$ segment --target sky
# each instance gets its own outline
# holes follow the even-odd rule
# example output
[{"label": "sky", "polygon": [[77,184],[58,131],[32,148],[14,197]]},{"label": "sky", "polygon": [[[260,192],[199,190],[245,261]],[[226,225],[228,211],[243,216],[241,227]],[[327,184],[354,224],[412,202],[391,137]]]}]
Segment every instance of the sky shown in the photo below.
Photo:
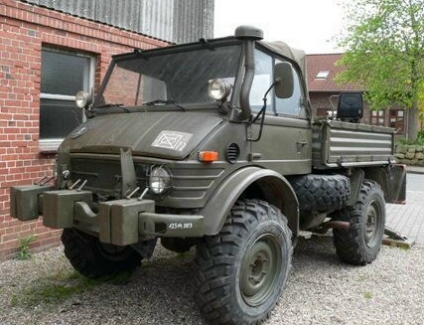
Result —
[{"label": "sky", "polygon": [[343,30],[343,25],[344,12],[341,3],[347,0],[215,0],[214,38],[233,35],[236,28],[241,25],[251,25],[262,29],[264,33],[264,40],[271,41],[284,41],[292,47],[304,50],[307,54],[318,53],[341,53],[342,49],[337,48],[335,39]]}]

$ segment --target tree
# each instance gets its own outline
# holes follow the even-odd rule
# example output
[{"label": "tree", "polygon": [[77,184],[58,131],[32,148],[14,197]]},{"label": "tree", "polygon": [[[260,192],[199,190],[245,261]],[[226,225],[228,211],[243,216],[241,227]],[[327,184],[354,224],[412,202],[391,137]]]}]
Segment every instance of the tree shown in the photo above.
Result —
[{"label": "tree", "polygon": [[339,41],[339,45],[345,48],[346,52],[338,63],[346,69],[337,76],[336,80],[343,83],[352,82],[362,85],[366,89],[365,98],[369,102],[371,109],[380,109],[397,105],[403,108],[407,108],[407,137],[412,140],[416,138],[418,130],[419,106],[424,88],[424,0],[355,0],[346,4],[348,27],[346,32]]}]

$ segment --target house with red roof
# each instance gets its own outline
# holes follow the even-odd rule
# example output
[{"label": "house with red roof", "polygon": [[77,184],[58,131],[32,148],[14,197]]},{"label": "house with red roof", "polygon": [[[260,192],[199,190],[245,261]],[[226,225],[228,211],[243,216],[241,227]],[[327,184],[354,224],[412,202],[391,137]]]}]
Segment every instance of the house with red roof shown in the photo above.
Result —
[{"label": "house with red roof", "polygon": [[[336,110],[337,96],[340,92],[351,91],[365,92],[364,88],[357,84],[339,84],[334,81],[337,74],[343,70],[343,67],[336,65],[336,62],[341,59],[342,54],[339,53],[335,54],[311,54],[306,56],[307,68],[307,81],[312,109],[314,117],[322,117],[330,115],[332,110]],[[405,110],[396,107],[379,110],[370,110],[368,105],[365,101],[364,114],[361,122],[368,124],[392,127],[396,129],[396,135],[404,135],[406,115],[405,117]]]}]

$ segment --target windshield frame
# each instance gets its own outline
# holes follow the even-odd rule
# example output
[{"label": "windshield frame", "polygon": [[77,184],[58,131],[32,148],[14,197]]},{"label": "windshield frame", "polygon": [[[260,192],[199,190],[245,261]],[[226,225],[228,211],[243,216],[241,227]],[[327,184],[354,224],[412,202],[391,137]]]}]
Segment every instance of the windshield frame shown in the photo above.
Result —
[{"label": "windshield frame", "polygon": [[[133,52],[113,55],[107,71],[97,92],[92,105],[92,109],[102,109],[101,98],[108,84],[114,70],[118,63],[129,60],[134,60],[139,59],[144,56],[146,59],[157,56],[169,55],[186,52],[208,49],[212,51],[219,47],[239,46],[243,49],[243,45],[241,41],[233,37],[228,37],[224,38],[207,40],[202,39],[198,42],[171,46],[146,50],[135,49]],[[243,65],[244,57],[243,50],[241,50],[236,69],[232,95],[230,105],[233,106],[239,106],[239,89],[242,82],[243,74]],[[187,105],[190,109],[194,104],[199,108],[210,108],[212,102],[186,103],[182,102],[177,104]],[[160,106],[171,107],[175,106],[175,102],[171,104],[165,104]],[[130,107],[134,108],[146,105],[138,105]]]}]

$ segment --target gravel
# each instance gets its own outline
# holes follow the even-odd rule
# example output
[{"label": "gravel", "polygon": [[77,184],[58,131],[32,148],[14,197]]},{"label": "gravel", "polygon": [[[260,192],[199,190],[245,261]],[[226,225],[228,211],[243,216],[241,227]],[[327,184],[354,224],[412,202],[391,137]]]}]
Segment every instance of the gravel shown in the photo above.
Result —
[{"label": "gravel", "polygon": [[[205,324],[192,299],[195,288],[192,283],[194,251],[184,255],[168,252],[158,245],[154,257],[129,277],[123,277],[107,282],[88,281],[74,272],[64,255],[61,247],[37,254],[30,260],[24,261],[12,260],[0,263],[0,324],[157,324]],[[377,260],[369,266],[357,267],[344,264],[337,257],[330,238],[317,237],[309,240],[301,240],[295,250],[292,272],[282,298],[266,324],[424,324],[424,248],[414,247],[409,250],[384,246]]]}]

